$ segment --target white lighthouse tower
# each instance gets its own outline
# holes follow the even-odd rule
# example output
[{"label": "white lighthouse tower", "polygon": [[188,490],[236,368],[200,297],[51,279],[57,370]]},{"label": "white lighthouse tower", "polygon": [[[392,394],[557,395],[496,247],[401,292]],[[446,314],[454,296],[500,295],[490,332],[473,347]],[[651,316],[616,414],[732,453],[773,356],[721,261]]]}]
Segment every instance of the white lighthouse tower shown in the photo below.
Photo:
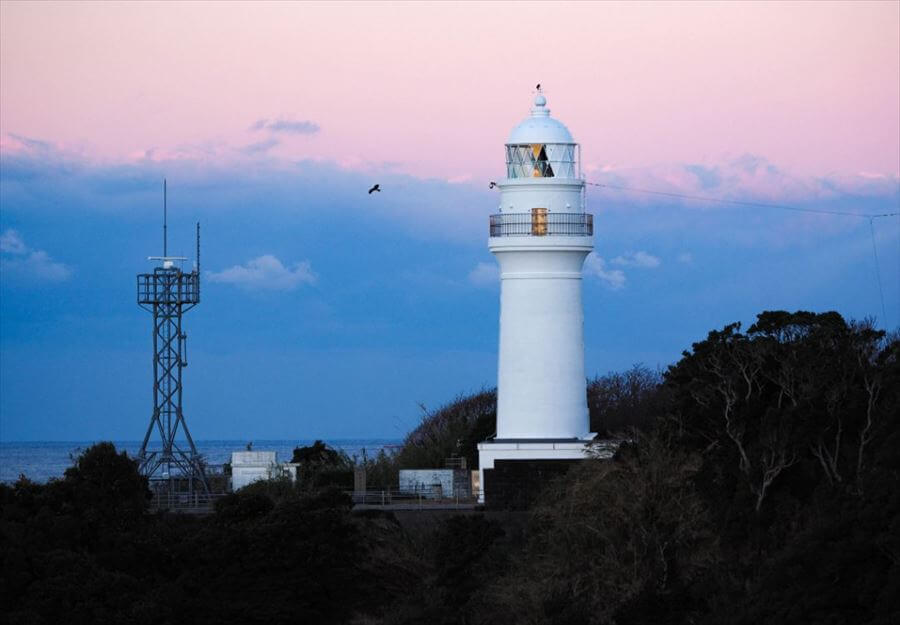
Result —
[{"label": "white lighthouse tower", "polygon": [[491,216],[489,247],[500,265],[501,293],[496,436],[478,445],[482,498],[511,487],[501,479],[498,463],[508,467],[525,460],[530,467],[540,466],[540,462],[582,459],[593,434],[589,432],[584,361],[582,285],[582,264],[593,248],[593,220],[584,207],[584,184],[580,169],[580,148],[564,124],[551,117],[546,98],[538,91],[530,115],[513,129],[506,144],[507,177],[497,184],[500,191],[499,213]]}]

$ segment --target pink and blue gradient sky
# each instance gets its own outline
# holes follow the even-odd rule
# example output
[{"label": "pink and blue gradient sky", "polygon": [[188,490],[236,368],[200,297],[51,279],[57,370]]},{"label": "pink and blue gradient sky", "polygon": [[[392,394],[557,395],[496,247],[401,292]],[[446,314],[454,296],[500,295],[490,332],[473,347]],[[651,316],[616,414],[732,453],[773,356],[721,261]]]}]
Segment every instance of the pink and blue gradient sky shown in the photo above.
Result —
[{"label": "pink and blue gradient sky", "polygon": [[[105,3],[4,2],[0,24],[2,133],[38,138],[101,159],[129,159],[153,149],[156,158],[188,153],[226,157],[229,150],[244,148],[283,157],[324,159],[353,167],[388,166],[418,176],[458,179],[491,177],[510,119],[527,111],[527,89],[542,81],[552,106],[586,147],[586,166],[631,168],[673,162],[714,163],[729,155],[756,154],[800,175],[900,175],[900,86],[896,77],[900,74],[900,2],[700,3],[236,3]],[[321,128],[314,134],[250,130],[259,119],[309,121]]]},{"label": "pink and blue gradient sky", "polygon": [[[900,3],[307,3],[2,3],[0,7],[0,440],[130,440],[142,435],[150,412],[150,318],[134,304],[134,274],[148,269],[147,256],[160,253],[161,186],[168,179],[170,251],[191,256],[193,222],[203,222],[204,302],[187,316],[192,365],[186,372],[186,411],[196,439],[238,439],[400,436],[418,421],[420,401],[432,409],[456,395],[495,385],[499,295],[496,265],[486,247],[487,221],[498,200],[486,183],[504,174],[503,140],[529,109],[535,83],[542,82],[552,110],[582,145],[588,179],[608,184],[855,213],[900,212]],[[584,287],[586,368],[590,376],[643,363],[664,368],[709,331],[771,309],[836,310],[848,318],[874,317],[881,328],[900,327],[900,217],[875,220],[874,237],[882,264],[876,273],[868,219],[699,202],[588,187],[588,210],[595,214],[595,252],[586,263]],[[365,194],[376,181],[385,192]]]}]

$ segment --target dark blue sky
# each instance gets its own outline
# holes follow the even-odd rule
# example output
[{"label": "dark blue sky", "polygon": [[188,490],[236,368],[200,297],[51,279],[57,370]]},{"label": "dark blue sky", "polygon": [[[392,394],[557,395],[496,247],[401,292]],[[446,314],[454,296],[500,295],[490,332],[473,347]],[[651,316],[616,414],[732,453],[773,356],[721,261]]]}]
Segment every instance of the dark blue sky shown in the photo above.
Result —
[{"label": "dark blue sky", "polygon": [[[135,305],[135,274],[152,268],[145,257],[161,253],[161,178],[168,177],[170,252],[193,257],[193,222],[202,222],[203,300],[186,318],[189,364],[185,372],[185,411],[195,439],[400,437],[421,419],[420,403],[432,409],[456,396],[495,385],[499,295],[494,261],[487,249],[487,217],[497,206],[486,180],[457,184],[390,173],[390,166],[361,173],[321,162],[254,160],[232,165],[205,165],[201,159],[105,165],[37,144],[3,157],[0,169],[0,233],[3,237],[0,328],[0,440],[137,439],[143,434],[151,409],[151,316]],[[848,318],[878,317],[880,327],[897,328],[900,318],[900,219],[875,221],[887,318],[883,320],[867,219],[689,202],[590,188],[588,209],[595,214],[596,257],[588,260],[584,285],[587,372],[592,376],[636,364],[665,367],[709,331],[734,321],[750,322],[765,309],[837,310]],[[677,166],[671,170],[693,179],[695,193],[841,211],[885,212],[898,210],[897,180],[800,180],[757,157],[743,157],[716,167]],[[597,175],[594,180],[670,190],[668,169]],[[365,194],[372,182],[381,182],[383,194]]]}]

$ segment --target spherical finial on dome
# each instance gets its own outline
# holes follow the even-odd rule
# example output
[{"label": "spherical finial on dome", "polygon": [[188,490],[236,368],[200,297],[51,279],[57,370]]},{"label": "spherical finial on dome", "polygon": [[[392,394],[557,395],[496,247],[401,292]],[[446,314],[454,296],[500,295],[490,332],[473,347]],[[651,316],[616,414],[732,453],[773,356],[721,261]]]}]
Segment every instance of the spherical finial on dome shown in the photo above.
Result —
[{"label": "spherical finial on dome", "polygon": [[547,107],[547,100],[539,89],[534,99],[530,115],[513,129],[507,142],[510,145],[547,143],[574,144],[574,140],[565,125],[550,116],[550,111]]}]

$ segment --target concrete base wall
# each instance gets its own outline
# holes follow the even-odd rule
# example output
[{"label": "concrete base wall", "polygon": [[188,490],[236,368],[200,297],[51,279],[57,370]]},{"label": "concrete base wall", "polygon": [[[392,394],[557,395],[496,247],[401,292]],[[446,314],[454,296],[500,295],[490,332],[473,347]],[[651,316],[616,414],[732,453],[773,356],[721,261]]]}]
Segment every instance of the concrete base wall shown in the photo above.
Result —
[{"label": "concrete base wall", "polygon": [[[493,493],[504,501],[510,498],[517,499],[522,498],[512,492],[540,490],[542,477],[558,474],[558,468],[587,458],[589,439],[580,440],[572,439],[555,440],[551,439],[507,440],[493,439],[478,444],[481,491],[479,501],[493,508],[494,504],[490,499]],[[504,478],[499,475],[508,475],[510,464],[498,473],[491,473],[497,466],[497,462],[511,462],[509,461],[539,463],[533,464],[526,474],[513,473]],[[517,486],[515,475],[519,475],[521,481]],[[505,491],[509,494],[501,494],[500,490]]]},{"label": "concrete base wall", "polygon": [[565,475],[575,465],[584,461],[580,459],[560,459],[558,460],[497,460],[494,468],[485,471],[485,505],[488,510],[525,510],[532,505],[549,482]]}]

